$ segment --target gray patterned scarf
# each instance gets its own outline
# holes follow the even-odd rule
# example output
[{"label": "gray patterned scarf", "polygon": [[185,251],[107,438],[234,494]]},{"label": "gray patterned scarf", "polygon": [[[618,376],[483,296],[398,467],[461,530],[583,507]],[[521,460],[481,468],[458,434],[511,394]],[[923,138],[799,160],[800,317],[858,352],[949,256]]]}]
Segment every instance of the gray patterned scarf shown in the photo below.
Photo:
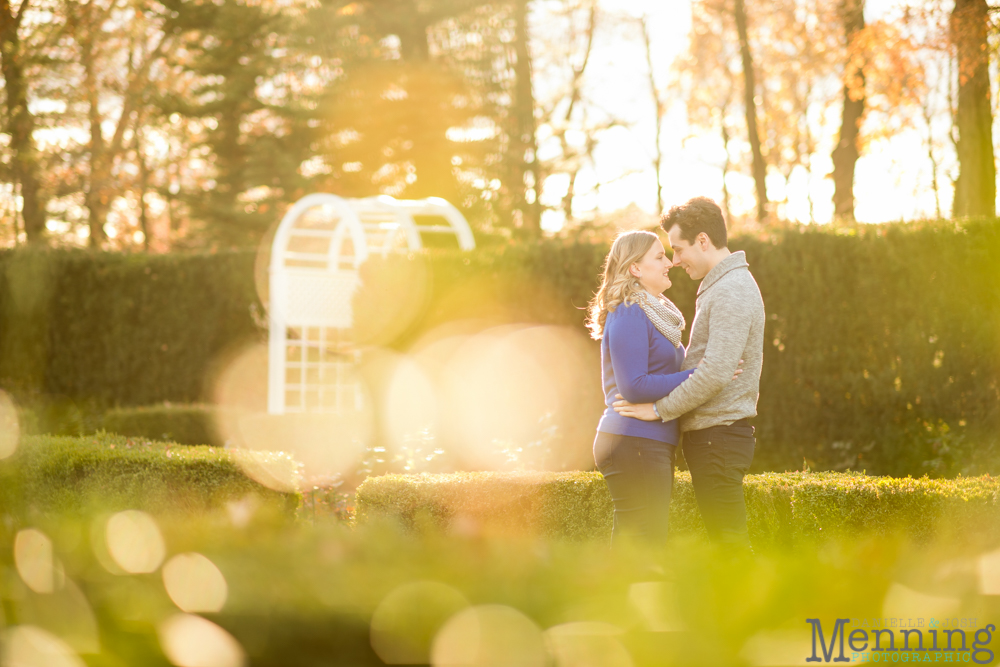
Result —
[{"label": "gray patterned scarf", "polygon": [[662,296],[654,296],[644,290],[638,293],[638,302],[659,332],[665,336],[677,349],[681,343],[681,335],[686,325],[684,317],[680,310],[668,299]]}]

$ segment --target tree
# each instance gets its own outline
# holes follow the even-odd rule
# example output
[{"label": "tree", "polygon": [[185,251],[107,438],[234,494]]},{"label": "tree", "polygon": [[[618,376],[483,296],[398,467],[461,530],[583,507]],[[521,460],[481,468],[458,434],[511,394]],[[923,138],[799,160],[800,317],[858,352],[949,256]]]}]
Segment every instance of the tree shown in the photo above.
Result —
[{"label": "tree", "polygon": [[643,41],[651,97],[655,111],[655,131],[653,164],[656,178],[656,195],[657,215],[662,217],[663,211],[662,183],[661,169],[663,158],[663,150],[661,144],[662,121],[666,110],[666,103],[660,90],[657,86],[648,21],[647,16],[641,16],[638,21]]},{"label": "tree", "polygon": [[515,84],[512,114],[513,126],[511,134],[511,154],[515,167],[514,178],[511,185],[517,194],[514,203],[514,210],[520,212],[523,226],[528,235],[537,237],[540,233],[541,207],[539,197],[541,180],[538,167],[536,135],[535,102],[532,81],[532,70],[529,46],[528,19],[528,0],[514,0],[513,18],[515,26],[515,62],[514,66]]},{"label": "tree", "polygon": [[[151,69],[163,56],[172,43],[171,30],[165,30],[165,16],[140,4],[128,5],[92,0],[86,3],[68,0],[66,7],[68,27],[77,46],[78,58],[82,71],[81,90],[89,135],[85,197],[85,203],[88,213],[89,243],[91,247],[101,247],[107,238],[104,227],[114,199],[124,191],[115,174],[117,163],[129,149],[128,135],[134,131],[134,115],[142,107]],[[107,109],[110,98],[116,101],[117,117]],[[110,137],[105,136],[105,123],[113,127]]]},{"label": "tree", "polygon": [[992,132],[992,112],[990,103],[989,52],[987,38],[989,19],[986,0],[956,0],[950,23],[951,39],[957,54],[958,68],[958,99],[955,120],[958,133],[957,152],[959,172],[955,187],[953,213],[955,217],[995,215],[996,180]]},{"label": "tree", "polygon": [[859,156],[858,138],[865,107],[865,80],[863,58],[856,46],[856,38],[865,29],[864,0],[842,0],[840,10],[844,31],[847,58],[844,69],[843,103],[840,132],[836,146],[832,153],[834,190],[834,218],[854,221],[854,182],[855,166]]},{"label": "tree", "polygon": [[598,24],[598,9],[596,0],[570,1],[552,5],[550,13],[540,17],[541,23],[546,26],[545,35],[536,39],[537,48],[542,56],[534,61],[540,65],[541,75],[548,83],[548,93],[540,100],[538,128],[542,130],[547,140],[544,145],[547,156],[542,163],[542,182],[549,182],[550,177],[557,176],[565,179],[566,186],[558,206],[549,204],[550,210],[561,209],[566,224],[572,223],[576,216],[574,207],[579,191],[579,175],[586,165],[599,130],[589,126],[588,111],[589,102],[584,93],[587,69],[589,65]]},{"label": "tree", "polygon": [[766,166],[762,152],[757,119],[756,85],[755,80],[754,63],[750,48],[747,13],[744,0],[734,0],[733,11],[740,46],[744,85],[744,108],[747,128],[752,157],[752,173],[754,178],[757,201],[757,222],[765,222],[767,214]]},{"label": "tree", "polygon": [[721,5],[703,1],[692,4],[692,22],[688,49],[674,63],[675,88],[682,94],[685,103],[688,123],[692,128],[717,133],[721,141],[723,160],[720,166],[722,191],[722,208],[730,225],[734,221],[728,180],[731,167],[735,164],[730,150],[730,142],[733,137],[731,129],[735,129],[746,119],[735,117],[738,112],[733,103],[740,81],[741,56],[739,46],[730,38],[735,30],[732,14]]},{"label": "tree", "polygon": [[35,119],[29,108],[28,80],[26,70],[27,54],[24,49],[19,30],[29,7],[29,0],[22,0],[20,7],[15,12],[8,0],[0,0],[0,66],[4,77],[7,113],[7,130],[10,135],[10,147],[13,153],[12,166],[13,177],[19,185],[22,202],[22,214],[27,242],[39,243],[44,239],[46,216],[39,172],[39,155],[34,139]]}]

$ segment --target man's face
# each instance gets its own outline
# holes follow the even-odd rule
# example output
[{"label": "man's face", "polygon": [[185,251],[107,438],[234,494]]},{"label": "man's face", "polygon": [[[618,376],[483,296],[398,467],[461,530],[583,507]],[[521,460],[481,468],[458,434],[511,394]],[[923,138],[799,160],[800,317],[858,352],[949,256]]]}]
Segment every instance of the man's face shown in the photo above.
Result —
[{"label": "man's face", "polygon": [[707,257],[705,244],[696,239],[694,243],[690,243],[681,237],[681,228],[677,225],[673,225],[668,232],[668,237],[673,253],[673,266],[679,266],[683,268],[692,280],[699,280],[705,277],[710,267],[709,257]]}]

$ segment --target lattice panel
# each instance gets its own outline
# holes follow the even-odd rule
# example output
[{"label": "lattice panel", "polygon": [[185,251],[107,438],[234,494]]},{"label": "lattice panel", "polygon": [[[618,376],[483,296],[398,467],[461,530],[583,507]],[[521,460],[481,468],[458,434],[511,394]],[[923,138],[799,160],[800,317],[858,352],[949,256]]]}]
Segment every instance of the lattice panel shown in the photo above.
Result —
[{"label": "lattice panel", "polygon": [[362,407],[362,391],[356,375],[357,360],[344,330],[324,327],[288,327],[286,331],[285,372],[285,409],[289,412],[332,412],[341,413],[359,411]]},{"label": "lattice panel", "polygon": [[340,270],[329,273],[288,273],[287,280],[286,300],[287,306],[287,324],[312,325],[350,329],[352,321],[351,299],[359,284],[358,272],[351,270]]}]

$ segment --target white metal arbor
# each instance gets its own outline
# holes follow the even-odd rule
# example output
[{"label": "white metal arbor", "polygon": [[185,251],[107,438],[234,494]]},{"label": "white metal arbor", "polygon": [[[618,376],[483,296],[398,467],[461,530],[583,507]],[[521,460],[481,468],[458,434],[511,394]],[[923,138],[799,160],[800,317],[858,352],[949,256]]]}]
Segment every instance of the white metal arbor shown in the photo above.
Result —
[{"label": "white metal arbor", "polygon": [[293,205],[281,220],[271,247],[269,286],[269,375],[268,412],[274,415],[289,412],[341,412],[361,409],[361,389],[351,376],[356,354],[351,345],[352,310],[350,301],[359,283],[359,266],[372,254],[385,255],[394,251],[415,251],[424,247],[424,237],[446,235],[455,239],[459,248],[470,251],[476,244],[467,222],[457,209],[443,199],[399,200],[386,196],[347,200],[332,194],[318,193],[305,196]]}]

